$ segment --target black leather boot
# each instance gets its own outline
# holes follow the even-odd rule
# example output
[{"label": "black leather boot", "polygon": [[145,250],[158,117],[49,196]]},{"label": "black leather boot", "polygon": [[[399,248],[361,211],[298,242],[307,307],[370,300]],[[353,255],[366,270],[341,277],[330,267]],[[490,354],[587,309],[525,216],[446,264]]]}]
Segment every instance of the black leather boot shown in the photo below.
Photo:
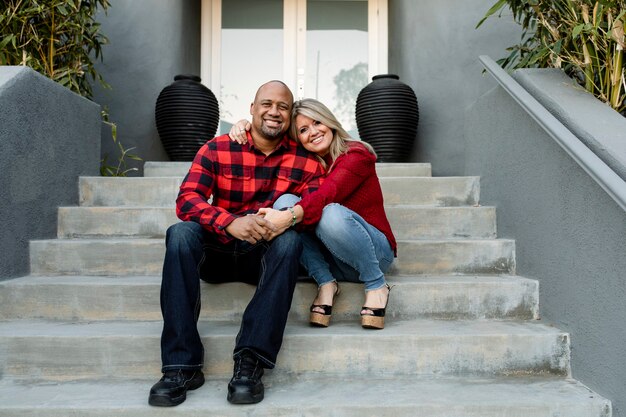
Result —
[{"label": "black leather boot", "polygon": [[265,370],[256,356],[250,352],[246,351],[235,358],[234,371],[233,376],[228,385],[228,391],[227,400],[233,404],[248,404],[257,403],[263,400],[264,396],[264,387],[261,379]]},{"label": "black leather boot", "polygon": [[153,406],[175,406],[180,404],[186,400],[186,391],[196,389],[200,387],[204,384],[204,376],[201,370],[174,370],[170,371],[166,371],[161,379],[151,388],[149,398],[149,404]]}]

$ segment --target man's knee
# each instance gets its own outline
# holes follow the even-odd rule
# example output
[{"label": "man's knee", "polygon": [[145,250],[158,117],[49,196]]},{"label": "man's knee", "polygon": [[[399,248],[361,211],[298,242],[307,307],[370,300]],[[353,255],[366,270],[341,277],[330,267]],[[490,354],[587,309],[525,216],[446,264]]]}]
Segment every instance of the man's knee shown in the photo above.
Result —
[{"label": "man's knee", "polygon": [[172,225],[167,229],[166,236],[166,247],[169,249],[182,249],[202,247],[202,235],[203,233],[201,225],[197,223],[188,221],[186,222],[180,222]]},{"label": "man's knee", "polygon": [[287,230],[287,231],[275,238],[272,244],[272,250],[276,256],[283,258],[286,257],[292,257],[298,260],[303,248],[302,242],[299,234],[293,230]]}]

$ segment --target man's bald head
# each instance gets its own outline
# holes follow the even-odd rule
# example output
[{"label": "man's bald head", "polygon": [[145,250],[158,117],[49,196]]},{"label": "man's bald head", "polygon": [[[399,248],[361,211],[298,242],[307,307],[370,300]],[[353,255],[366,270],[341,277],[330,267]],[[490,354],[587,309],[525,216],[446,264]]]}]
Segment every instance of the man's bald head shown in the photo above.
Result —
[{"label": "man's bald head", "polygon": [[293,95],[291,91],[287,85],[283,82],[279,80],[270,80],[259,87],[255,95],[254,102],[258,102],[260,94],[262,94],[263,90],[269,87],[273,87],[284,88],[288,93],[291,99],[290,104],[289,102],[290,107],[290,109],[293,104]]}]

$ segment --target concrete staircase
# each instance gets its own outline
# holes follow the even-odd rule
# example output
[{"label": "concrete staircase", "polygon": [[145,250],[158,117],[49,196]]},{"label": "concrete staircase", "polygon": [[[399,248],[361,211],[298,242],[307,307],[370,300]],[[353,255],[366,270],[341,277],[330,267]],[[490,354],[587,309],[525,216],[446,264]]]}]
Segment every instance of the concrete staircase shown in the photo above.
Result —
[{"label": "concrete staircase", "polygon": [[562,417],[611,417],[611,403],[571,378],[569,334],[538,321],[538,282],[515,275],[515,241],[496,238],[495,208],[479,206],[479,178],[432,178],[429,164],[380,164],[378,168],[390,220],[399,242],[399,255],[388,278],[396,286],[392,292],[386,329],[372,332],[359,328],[358,314],[363,298],[361,285],[345,284],[334,309],[333,323],[327,330],[307,326],[308,307],[316,292],[313,282],[302,282],[297,287],[286,335],[276,369],[265,374],[266,400],[255,406],[232,406],[226,402],[226,385],[232,371],[231,354],[241,315],[254,289],[243,284],[203,285],[200,330],[206,350],[205,373],[209,379],[203,388],[189,393],[187,402],[173,409],[151,408],[147,403],[148,389],[160,376],[160,341],[159,277],[164,251],[163,237],[167,226],[177,221],[172,204],[188,163],[145,163],[145,178],[80,178],[80,207],[59,208],[58,239],[31,242],[31,275],[0,283],[0,416],[78,416],[101,417],[124,416],[297,416]]}]

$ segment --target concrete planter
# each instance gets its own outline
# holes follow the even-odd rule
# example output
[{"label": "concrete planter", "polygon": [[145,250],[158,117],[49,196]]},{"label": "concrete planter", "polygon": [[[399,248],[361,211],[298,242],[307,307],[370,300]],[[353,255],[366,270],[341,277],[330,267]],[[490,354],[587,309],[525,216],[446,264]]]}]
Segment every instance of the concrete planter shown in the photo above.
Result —
[{"label": "concrete planter", "polygon": [[517,81],[563,124],[624,180],[626,180],[626,118],[608,106],[597,99],[565,74],[561,69],[522,69],[515,72],[513,76]]}]

